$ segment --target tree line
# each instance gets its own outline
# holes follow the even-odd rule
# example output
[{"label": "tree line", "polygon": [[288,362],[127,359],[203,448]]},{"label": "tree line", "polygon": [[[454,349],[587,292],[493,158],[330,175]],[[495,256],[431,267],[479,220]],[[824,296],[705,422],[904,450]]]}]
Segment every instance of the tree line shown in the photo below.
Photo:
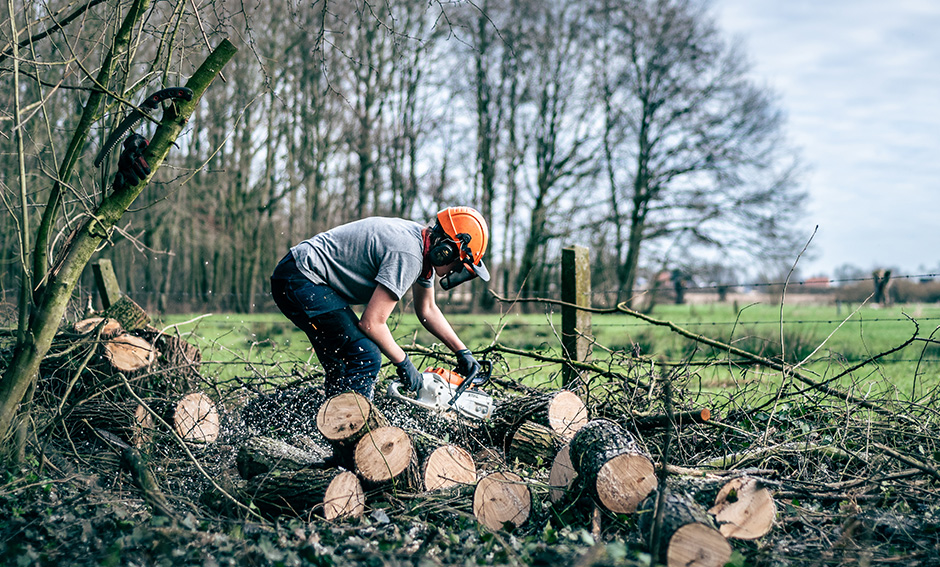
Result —
[{"label": "tree line", "polygon": [[[115,157],[96,170],[92,159],[127,109],[157,88],[179,85],[224,37],[241,48],[204,96],[163,165],[96,254],[114,261],[124,291],[156,310],[256,310],[266,306],[267,276],[292,244],[338,224],[371,215],[399,216],[429,223],[437,209],[456,204],[474,205],[490,220],[492,288],[505,295],[553,295],[561,247],[575,242],[591,247],[594,285],[613,290],[610,301],[631,301],[642,277],[666,269],[724,269],[761,261],[769,270],[794,259],[801,247],[797,222],[805,196],[798,186],[799,163],[785,137],[783,114],[772,93],[752,74],[742,49],[719,31],[706,3],[694,0],[424,2],[419,0],[246,3],[217,0],[199,5],[180,0],[159,3],[93,0],[11,4],[0,27],[0,132],[0,165],[5,212],[0,219],[2,301],[15,304],[24,280],[35,293],[76,230],[109,192]],[[120,25],[134,8],[143,11],[121,50],[113,50]],[[475,286],[473,304],[485,310],[491,298]],[[136,129],[148,138],[156,126],[147,119]],[[115,71],[100,78],[109,56]],[[101,97],[100,105],[88,113],[91,98]],[[73,135],[87,123],[87,136]]]}]

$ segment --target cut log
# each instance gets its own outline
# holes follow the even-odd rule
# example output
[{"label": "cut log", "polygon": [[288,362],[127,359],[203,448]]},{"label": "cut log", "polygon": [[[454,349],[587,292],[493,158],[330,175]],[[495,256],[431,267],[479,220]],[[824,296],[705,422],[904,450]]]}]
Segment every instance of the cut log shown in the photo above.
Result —
[{"label": "cut log", "polygon": [[536,466],[542,466],[547,467],[554,459],[559,450],[566,444],[564,438],[552,428],[529,421],[522,424],[513,435],[507,450],[507,454],[510,460],[517,459],[521,462]]},{"label": "cut log", "polygon": [[762,537],[770,532],[776,515],[776,505],[772,495],[766,487],[762,487],[757,479],[749,477],[740,477],[731,480],[722,487],[717,496],[713,507],[707,511],[714,516],[719,526],[719,530],[725,537],[746,540],[752,540]]},{"label": "cut log", "polygon": [[385,426],[366,433],[355,446],[354,461],[356,470],[368,487],[383,487],[390,484],[398,488],[420,489],[421,484],[419,480],[417,458],[411,439],[405,431],[400,428],[392,426]]},{"label": "cut log", "polygon": [[220,421],[218,412],[214,403],[208,396],[199,392],[194,392],[186,395],[176,403],[172,410],[172,425],[175,433],[181,437],[184,441],[201,444],[208,444],[213,442],[218,438],[220,430]]},{"label": "cut log", "polygon": [[525,422],[530,420],[549,427],[566,439],[571,439],[578,429],[587,423],[589,419],[588,412],[582,400],[575,393],[566,390],[542,394],[531,394],[511,398],[501,403],[494,409],[493,416],[487,424],[487,431],[493,444],[502,448],[511,437],[515,430]]},{"label": "cut log", "polygon": [[365,495],[360,480],[353,472],[343,471],[332,480],[326,489],[323,500],[324,504],[323,515],[328,520],[349,518],[361,516],[365,509]]},{"label": "cut log", "polygon": [[321,406],[317,414],[317,429],[333,445],[350,449],[354,448],[358,441],[369,431],[387,426],[388,422],[382,414],[373,406],[369,400],[360,394],[353,392],[348,392],[328,398]]},{"label": "cut log", "polygon": [[421,472],[421,480],[425,489],[429,491],[441,490],[453,486],[471,484],[477,481],[476,468],[472,456],[463,448],[450,444],[445,444],[435,449],[422,461]]},{"label": "cut log", "polygon": [[103,345],[105,358],[116,371],[129,374],[147,367],[153,363],[156,357],[156,352],[152,345],[146,339],[125,333],[112,338]]},{"label": "cut log", "polygon": [[295,471],[279,471],[257,475],[248,481],[247,492],[256,506],[265,513],[301,515],[311,511],[318,513],[329,519],[360,516],[364,511],[365,495],[359,480],[354,473],[337,469],[303,469]]},{"label": "cut log", "polygon": [[532,496],[529,488],[522,478],[512,472],[494,472],[481,479],[474,490],[473,505],[473,512],[479,523],[492,530],[518,527],[524,524],[529,518],[532,507]]},{"label": "cut log", "polygon": [[91,429],[101,429],[111,432],[127,443],[135,447],[141,447],[150,439],[153,426],[153,420],[151,415],[145,408],[136,401],[128,401],[108,400],[100,397],[85,400],[70,411],[67,416],[66,423],[71,434],[86,437]]},{"label": "cut log", "polygon": [[706,511],[691,498],[686,495],[667,490],[663,500],[662,520],[656,543],[652,542],[658,493],[654,493],[644,500],[639,507],[639,527],[654,557],[669,567],[722,567],[730,560],[732,549],[726,538],[715,527],[713,521]]},{"label": "cut log", "polygon": [[640,502],[656,487],[657,482],[651,458],[643,452],[628,432],[614,422],[607,420],[594,420],[580,429],[570,443],[570,454],[571,462],[585,489],[599,505],[615,513],[633,513]]},{"label": "cut log", "polygon": [[309,467],[326,468],[326,459],[331,455],[320,452],[312,452],[292,445],[280,440],[267,437],[251,437],[239,449],[236,459],[236,464],[240,475],[247,480],[257,475],[277,470],[282,471],[298,470]]},{"label": "cut log", "polygon": [[116,319],[99,317],[91,317],[73,323],[73,331],[80,335],[85,335],[96,331],[100,325],[101,331],[101,337],[105,339],[112,338],[125,332],[123,328]]},{"label": "cut log", "polygon": [[549,475],[549,484],[550,488],[549,495],[550,500],[554,503],[562,500],[568,490],[574,483],[577,478],[577,473],[572,465],[570,457],[570,446],[566,444],[558,451],[553,460]]}]

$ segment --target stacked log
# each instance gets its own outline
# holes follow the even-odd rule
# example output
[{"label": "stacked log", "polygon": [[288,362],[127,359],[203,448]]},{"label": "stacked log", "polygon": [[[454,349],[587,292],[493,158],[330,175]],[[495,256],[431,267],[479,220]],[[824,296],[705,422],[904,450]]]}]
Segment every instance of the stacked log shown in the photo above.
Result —
[{"label": "stacked log", "polygon": [[[725,536],[716,529],[714,522],[707,512],[690,497],[664,488],[665,493],[660,501],[658,492],[653,493],[641,503],[638,509],[639,527],[654,557],[669,567],[684,567],[692,564],[698,567],[722,567],[730,560],[732,549]],[[657,528],[657,504],[662,501],[661,519]]]},{"label": "stacked log", "polygon": [[366,432],[357,443],[354,452],[355,469],[369,488],[391,487],[418,490],[422,484],[419,478],[417,456],[410,438],[406,432],[400,428],[392,426],[385,426]]},{"label": "stacked log", "polygon": [[566,444],[557,453],[553,460],[549,475],[549,495],[550,501],[554,503],[559,502],[563,499],[568,490],[572,487],[577,478],[577,473],[572,464],[570,456],[570,445]]},{"label": "stacked log", "polygon": [[527,522],[532,510],[532,496],[528,486],[519,475],[506,471],[498,471],[487,475],[478,482],[473,494],[473,512],[479,523],[492,530],[519,527]]},{"label": "stacked log", "polygon": [[257,507],[268,514],[291,514],[299,516],[312,511],[320,514],[327,519],[358,517],[365,511],[365,493],[357,476],[351,472],[336,468],[330,469],[307,468],[293,471],[274,471],[253,476],[248,483],[246,493]]},{"label": "stacked log", "polygon": [[602,419],[589,422],[576,433],[570,444],[570,460],[584,489],[600,506],[614,513],[633,513],[640,502],[656,487],[657,482],[651,458],[643,452],[630,434],[614,422]]},{"label": "stacked log", "polygon": [[754,478],[746,476],[732,479],[723,486],[716,497],[715,504],[707,511],[714,516],[721,534],[728,538],[747,540],[757,539],[769,533],[772,528],[777,511],[774,499],[767,487],[761,486],[760,482]]},{"label": "stacked log", "polygon": [[535,466],[547,467],[551,464],[558,453],[566,444],[565,439],[558,433],[550,427],[531,421],[526,421],[513,433],[507,448],[507,456],[510,460],[517,459],[521,462]]},{"label": "stacked log", "polygon": [[236,464],[240,475],[247,480],[259,474],[275,471],[294,471],[306,468],[326,468],[326,463],[329,455],[322,452],[313,452],[274,438],[261,436],[250,438],[240,447],[236,459]]},{"label": "stacked log", "polygon": [[564,439],[571,439],[577,431],[589,421],[588,413],[585,404],[574,392],[563,390],[563,391],[540,394],[532,394],[513,398],[497,405],[486,429],[492,443],[498,447],[505,448],[515,431],[528,420],[550,428]]},{"label": "stacked log", "polygon": [[468,451],[454,444],[445,442],[422,432],[412,431],[410,435],[419,461],[419,484],[426,491],[442,490],[459,485],[469,485],[475,483],[477,479],[477,469],[473,458]]},{"label": "stacked log", "polygon": [[334,455],[347,469],[355,468],[353,453],[359,440],[367,433],[388,425],[387,419],[379,412],[367,398],[355,392],[346,392],[327,399],[319,408],[316,421],[317,429],[332,446]]}]

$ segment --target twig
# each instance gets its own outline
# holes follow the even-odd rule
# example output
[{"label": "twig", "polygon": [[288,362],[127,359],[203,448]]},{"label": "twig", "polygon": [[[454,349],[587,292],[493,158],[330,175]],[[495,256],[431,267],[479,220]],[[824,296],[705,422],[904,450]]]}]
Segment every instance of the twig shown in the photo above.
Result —
[{"label": "twig", "polygon": [[192,453],[187,445],[167,422],[134,392],[130,384],[124,376],[120,375],[125,387],[131,396],[142,406],[146,409],[149,414],[169,432],[172,437],[183,450],[191,461],[199,471],[212,485],[221,494],[251,515],[259,519],[264,520],[260,514],[231,495],[221,487],[203,467]]}]

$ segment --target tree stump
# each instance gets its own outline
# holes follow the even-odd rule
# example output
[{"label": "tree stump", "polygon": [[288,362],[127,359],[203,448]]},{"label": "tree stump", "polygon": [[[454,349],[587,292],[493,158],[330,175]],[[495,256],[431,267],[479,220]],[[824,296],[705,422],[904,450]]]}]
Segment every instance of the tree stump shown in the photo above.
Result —
[{"label": "tree stump", "polygon": [[588,412],[582,400],[575,393],[567,390],[542,394],[531,394],[511,398],[499,404],[494,410],[492,417],[487,425],[487,431],[493,444],[502,448],[511,437],[514,431],[525,422],[530,420],[549,427],[566,439],[571,439],[578,429],[588,422]]},{"label": "tree stump", "polygon": [[757,479],[749,477],[741,477],[730,480],[723,486],[716,497],[714,506],[707,511],[714,516],[721,534],[728,538],[751,540],[762,537],[770,532],[777,512],[775,502],[769,490],[765,487],[761,487]]},{"label": "tree stump", "polygon": [[633,513],[640,502],[656,487],[657,482],[652,461],[638,446],[631,435],[614,422],[607,420],[594,420],[580,429],[570,443],[570,460],[583,486],[599,505],[615,513]]},{"label": "tree stump", "polygon": [[479,481],[474,491],[473,504],[473,512],[479,523],[492,530],[518,527],[524,524],[529,518],[532,507],[532,498],[530,490],[522,478],[512,472],[495,472],[486,476]]},{"label": "tree stump", "polygon": [[566,444],[556,454],[553,460],[549,475],[549,499],[554,503],[561,501],[567,492],[572,486],[577,478],[577,472],[572,465],[570,457],[570,446]]},{"label": "tree stump", "polygon": [[730,560],[732,549],[726,538],[714,526],[714,522],[705,510],[690,497],[667,490],[664,498],[662,520],[656,544],[657,549],[653,549],[652,532],[654,524],[658,494],[654,492],[640,504],[638,511],[639,527],[654,557],[669,567],[723,567]]},{"label": "tree stump", "polygon": [[218,438],[220,431],[220,422],[219,415],[214,402],[206,394],[195,392],[186,395],[172,407],[172,419],[170,423],[173,427],[174,432],[186,442],[201,444],[208,444],[213,442]]},{"label": "tree stump", "polygon": [[529,421],[522,424],[513,434],[507,450],[507,456],[511,459],[517,459],[521,462],[536,466],[549,466],[553,461],[559,450],[566,444],[564,438],[552,428]]},{"label": "tree stump", "polygon": [[369,488],[385,487],[391,485],[398,488],[419,489],[421,485],[419,481],[417,458],[411,439],[405,431],[400,428],[392,426],[385,426],[365,433],[356,445],[354,453],[355,469]]},{"label": "tree stump", "polygon": [[244,479],[249,480],[256,475],[274,471],[289,471],[312,467],[325,468],[325,461],[331,455],[308,451],[279,440],[268,437],[251,437],[239,449],[236,459],[236,463],[239,473]]},{"label": "tree stump", "polygon": [[365,495],[358,477],[351,472],[338,469],[304,469],[293,471],[277,471],[256,475],[249,480],[246,492],[258,508],[268,514],[291,514],[300,516],[306,512],[314,511],[329,519],[361,516],[364,511]]}]

